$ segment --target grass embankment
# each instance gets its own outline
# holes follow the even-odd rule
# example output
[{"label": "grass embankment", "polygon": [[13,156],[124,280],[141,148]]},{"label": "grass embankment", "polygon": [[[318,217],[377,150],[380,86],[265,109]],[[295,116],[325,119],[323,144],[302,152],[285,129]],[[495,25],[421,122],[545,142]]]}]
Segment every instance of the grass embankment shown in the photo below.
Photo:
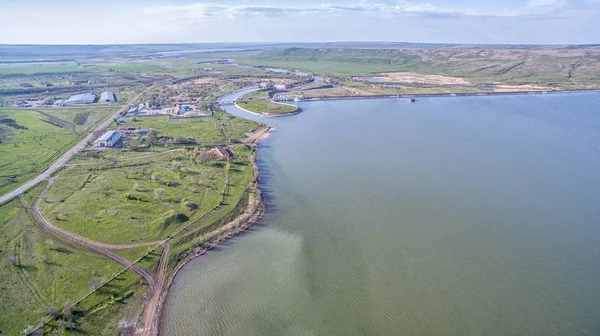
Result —
[{"label": "grass embankment", "polygon": [[[49,335],[52,329],[58,332],[65,329],[67,335],[87,334],[91,335],[116,334],[118,321],[123,316],[133,316],[135,311],[123,303],[140,301],[145,290],[144,286],[139,286],[139,277],[132,273],[126,272],[95,294],[86,299],[70,313],[62,311],[64,307],[84,296],[97,284],[101,283],[123,269],[121,265],[92,253],[62,244],[51,235],[42,233],[36,226],[33,220],[17,198],[0,206],[0,262],[0,333],[7,335],[18,335],[29,326],[39,326],[41,318],[47,318],[51,315],[59,316],[57,321],[50,324],[45,330]],[[25,197],[29,206],[44,186],[38,186],[28,192]],[[82,316],[88,317],[83,324]]]},{"label": "grass embankment", "polygon": [[282,104],[272,101],[269,97],[269,92],[262,90],[260,91],[256,91],[245,95],[239,99],[238,104],[241,107],[255,113],[264,114],[283,114],[296,112],[299,108],[295,106],[290,104]]},{"label": "grass embankment", "polygon": [[46,169],[64,153],[82,139],[84,135],[72,133],[74,126],[76,132],[87,132],[92,130],[102,121],[115,112],[115,108],[69,108],[65,109],[20,110],[0,109],[0,194],[4,194],[15,189],[20,185],[39,174]]}]

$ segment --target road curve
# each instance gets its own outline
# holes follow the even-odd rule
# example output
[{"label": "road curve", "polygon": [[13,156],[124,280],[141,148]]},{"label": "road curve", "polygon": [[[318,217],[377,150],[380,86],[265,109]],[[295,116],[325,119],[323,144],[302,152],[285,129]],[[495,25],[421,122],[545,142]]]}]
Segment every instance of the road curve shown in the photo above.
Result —
[{"label": "road curve", "polygon": [[49,230],[69,240],[88,247],[92,246],[101,249],[121,250],[126,249],[135,248],[153,245],[154,246],[161,244],[163,241],[146,242],[133,244],[109,244],[97,242],[55,226],[46,219],[40,211],[39,204],[45,195],[55,184],[56,177],[53,177],[48,180],[48,183],[45,188],[35,200],[30,209],[36,220],[44,225]]}]

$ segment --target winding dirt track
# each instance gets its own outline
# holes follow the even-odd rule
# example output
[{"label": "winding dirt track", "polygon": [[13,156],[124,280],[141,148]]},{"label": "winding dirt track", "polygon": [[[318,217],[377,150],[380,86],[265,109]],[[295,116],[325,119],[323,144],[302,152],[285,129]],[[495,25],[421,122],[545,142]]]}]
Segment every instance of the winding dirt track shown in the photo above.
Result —
[{"label": "winding dirt track", "polygon": [[[100,243],[72,233],[55,226],[44,217],[39,208],[39,205],[45,194],[55,185],[56,177],[48,179],[48,183],[29,209],[40,230],[58,235],[73,243],[83,246],[88,250],[108,258],[118,263],[142,277],[148,285],[148,290],[146,296],[142,321],[141,336],[152,336],[157,334],[158,317],[160,302],[166,267],[168,263],[168,257],[170,250],[170,245],[167,241],[122,245],[117,245]],[[116,254],[112,250],[117,250],[147,246],[150,245],[163,245],[163,250],[156,275],[152,275],[147,271],[137,266],[128,260]],[[28,206],[21,196],[20,199],[24,206]]]},{"label": "winding dirt track", "polygon": [[57,177],[53,177],[48,180],[47,185],[41,194],[37,197],[32,206],[32,211],[35,218],[52,232],[60,235],[69,240],[85,246],[93,246],[100,248],[115,250],[120,250],[161,244],[163,241],[147,242],[141,243],[120,245],[114,244],[109,244],[97,242],[70,232],[55,226],[44,217],[39,208],[39,204],[45,194],[54,186]]}]

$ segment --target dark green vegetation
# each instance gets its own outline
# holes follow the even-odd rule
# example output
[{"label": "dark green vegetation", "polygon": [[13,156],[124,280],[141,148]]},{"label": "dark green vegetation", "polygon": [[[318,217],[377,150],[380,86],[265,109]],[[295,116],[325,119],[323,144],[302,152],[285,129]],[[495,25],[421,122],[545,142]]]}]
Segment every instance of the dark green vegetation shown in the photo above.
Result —
[{"label": "dark green vegetation", "polygon": [[296,111],[299,109],[295,106],[290,104],[282,104],[275,102],[273,102],[269,96],[269,92],[262,90],[247,94],[242,97],[238,103],[239,106],[252,112],[264,114],[272,114],[291,113]]},{"label": "dark green vegetation", "polygon": [[[119,316],[132,313],[136,309],[135,305],[123,305],[127,302],[140,302],[145,288],[139,285],[139,277],[127,271],[118,277],[109,285],[87,299],[72,310],[63,309],[91,291],[93,287],[108,279],[123,269],[121,265],[56,238],[40,229],[25,207],[30,205],[44,186],[40,186],[31,190],[24,198],[26,205],[15,199],[0,206],[0,281],[0,332],[4,335],[18,335],[29,326],[38,326],[41,320],[56,316],[57,320],[46,327],[46,332],[66,330],[68,335],[88,334],[93,335],[114,334],[118,324]],[[85,321],[80,318],[86,316]]]},{"label": "dark green vegetation", "polygon": [[414,72],[426,74],[441,74],[466,78],[475,83],[494,83],[498,82],[515,85],[532,84],[565,89],[596,88],[600,79],[600,48],[518,49],[460,48],[419,49],[317,49],[301,48],[279,49],[260,53],[244,58],[244,62],[256,65],[266,65],[300,69],[324,74],[335,77],[358,76],[367,76],[385,72]]},{"label": "dark green vegetation", "polygon": [[12,190],[49,167],[53,162],[83,137],[79,132],[89,131],[102,121],[115,112],[114,108],[103,108],[24,110],[8,110],[0,109],[0,195]]}]

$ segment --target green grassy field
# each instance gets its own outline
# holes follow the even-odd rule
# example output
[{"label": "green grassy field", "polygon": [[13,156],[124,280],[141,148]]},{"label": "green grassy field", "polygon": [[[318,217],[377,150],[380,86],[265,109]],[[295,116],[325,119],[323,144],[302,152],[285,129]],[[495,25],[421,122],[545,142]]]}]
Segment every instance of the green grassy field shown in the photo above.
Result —
[{"label": "green grassy field", "polygon": [[9,125],[8,123],[0,124],[0,193],[9,192],[47,168],[66,151],[82,138],[82,136],[72,134],[70,125],[53,120],[34,110],[0,110],[0,119],[15,121]]},{"label": "green grassy field", "polygon": [[285,113],[291,113],[296,111],[299,109],[295,106],[286,104],[282,104],[274,102],[270,99],[267,91],[262,91],[258,91],[252,92],[240,98],[238,102],[238,105],[243,108],[256,113],[270,113],[274,114]]},{"label": "green grassy field", "polygon": [[[93,283],[108,279],[121,270],[122,266],[95,254],[63,245],[37,229],[26,209],[22,207],[17,198],[0,206],[0,250],[0,292],[0,333],[7,335],[19,335],[28,326],[38,326],[41,319],[54,311],[61,315],[63,306],[74,302],[89,292]],[[119,318],[134,313],[121,303],[116,303],[115,299],[119,298],[132,291],[130,300],[139,300],[145,289],[138,285],[139,276],[127,272],[100,292],[84,301],[65,320],[73,320],[74,328],[67,331],[67,335],[89,334],[94,335],[115,334]],[[43,186],[39,186],[31,190],[25,197],[31,203]],[[59,323],[53,323],[45,329],[50,334],[51,329],[60,330]],[[79,323],[82,315],[87,316],[85,326]],[[101,332],[110,328],[111,333]]]},{"label": "green grassy field", "polygon": [[62,62],[60,63],[41,63],[9,64],[0,64],[0,74],[24,74],[29,75],[33,74],[56,73],[63,73],[82,72],[89,71],[84,68],[79,66],[73,62]]},{"label": "green grassy field", "polygon": [[[227,176],[239,173],[229,165],[219,162],[204,164],[197,160],[199,153],[206,150],[197,146],[225,144],[229,138],[243,138],[246,131],[260,127],[257,123],[237,118],[231,118],[219,111],[214,118],[172,119],[161,117],[147,117],[128,121],[127,127],[156,129],[158,133],[156,144],[149,144],[147,139],[136,140],[136,146],[145,148],[142,153],[127,147],[123,149],[82,153],[62,173],[42,204],[44,212],[55,224],[70,231],[101,242],[124,244],[154,241],[164,239],[194,218],[219,205]],[[188,145],[172,145],[169,140],[185,137],[191,141]],[[247,154],[242,156],[242,163],[248,164]]]},{"label": "green grassy field", "polygon": [[65,152],[83,138],[83,134],[73,134],[72,127],[76,125],[75,132],[88,132],[92,130],[100,123],[116,111],[116,107],[91,107],[89,108],[68,108],[60,109],[20,110],[0,109],[0,119],[4,120],[0,125],[0,194],[9,192],[47,168]]},{"label": "green grassy field", "polygon": [[78,107],[57,109],[53,108],[49,109],[44,109],[43,112],[56,118],[66,121],[75,125],[77,133],[91,132],[102,122],[117,112],[120,108],[119,106],[97,105],[98,106],[82,107]]},{"label": "green grassy field", "polygon": [[[201,158],[211,148],[193,144],[177,145],[165,140],[181,137],[193,139],[200,143],[226,143],[231,136],[241,139],[248,130],[260,128],[261,124],[217,112],[214,118],[185,119],[143,118],[128,123],[128,127],[151,127],[161,132],[153,144],[147,136],[138,140],[134,150],[128,143],[123,149],[83,152],[71,161],[60,174],[55,185],[44,197],[40,205],[45,217],[58,226],[101,242],[126,243],[161,240],[173,235],[169,274],[183,255],[203,240],[205,230],[213,225],[229,221],[245,208],[249,186],[254,180],[250,159],[255,149],[240,143],[230,148],[237,158],[231,163]],[[0,256],[3,262],[0,271],[0,308],[4,313],[0,318],[0,331],[7,335],[20,334],[25,328],[37,326],[52,313],[59,316],[44,327],[45,334],[64,331],[64,335],[117,335],[119,321],[136,319],[146,289],[136,274],[126,272],[76,306],[72,313],[63,316],[62,307],[82,297],[96,284],[101,283],[123,268],[118,264],[86,251],[63,245],[38,229],[27,209],[15,199],[0,206]],[[156,271],[163,248],[159,248],[139,262],[139,266],[151,272]],[[119,255],[133,261],[144,255],[153,245],[117,251]],[[30,205],[45,186],[41,184],[24,195],[25,201]],[[69,111],[69,116],[77,116],[77,111]]]}]

